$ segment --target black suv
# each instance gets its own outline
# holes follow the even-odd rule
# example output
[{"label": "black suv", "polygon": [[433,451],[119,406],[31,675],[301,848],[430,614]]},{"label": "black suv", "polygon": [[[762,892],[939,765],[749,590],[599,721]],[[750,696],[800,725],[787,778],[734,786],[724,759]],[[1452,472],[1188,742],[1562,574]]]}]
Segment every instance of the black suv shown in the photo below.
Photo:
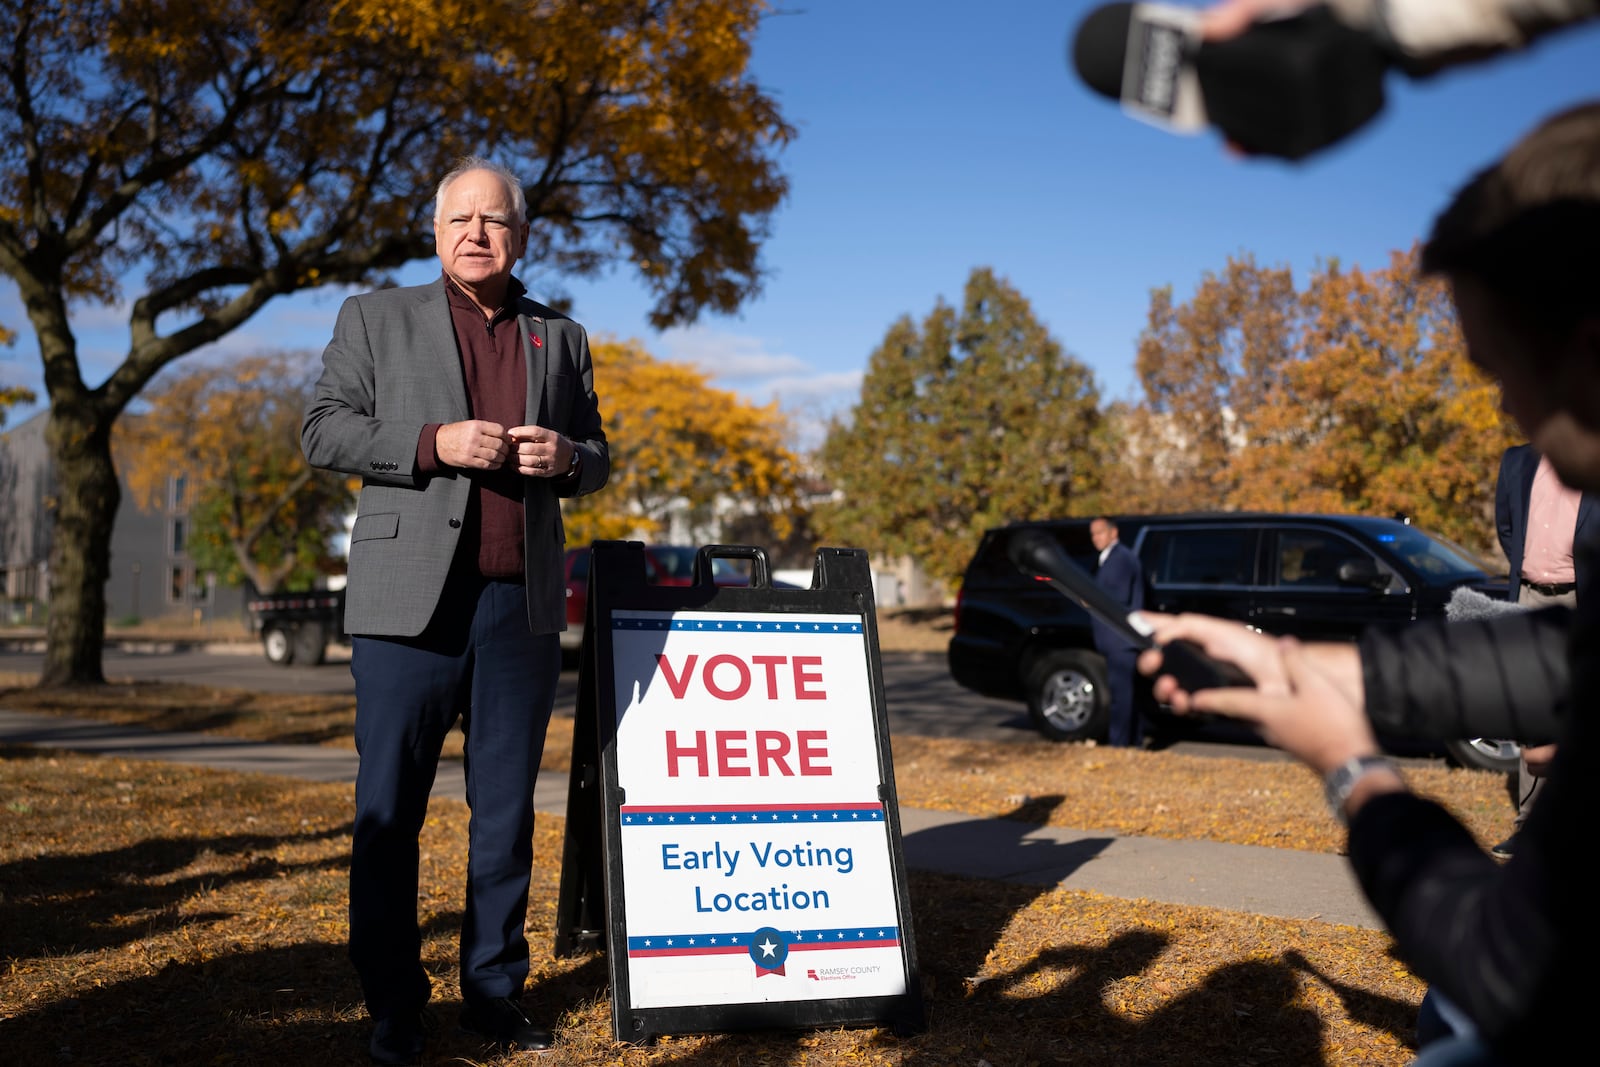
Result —
[{"label": "black suv", "polygon": [[[1464,585],[1503,599],[1507,582],[1464,549],[1398,519],[1351,516],[1229,512],[1148,516],[1114,516],[1120,540],[1140,557],[1145,577],[1145,607],[1162,612],[1194,611],[1242,621],[1265,632],[1318,640],[1353,639],[1369,624],[1407,621],[1443,614],[1453,590]],[[1086,518],[1013,524],[987,531],[966,570],[957,603],[954,633],[947,654],[952,677],[958,684],[985,695],[1026,701],[1036,726],[1054,740],[1104,739],[1108,718],[1104,660],[1096,652],[1087,615],[1049,583],[1021,572],[1008,558],[1007,547],[1013,532],[1029,529],[1048,531],[1080,566],[1092,573],[1097,561]],[[1453,745],[1451,755],[1459,762],[1495,771],[1516,767],[1516,746],[1488,738]]]}]

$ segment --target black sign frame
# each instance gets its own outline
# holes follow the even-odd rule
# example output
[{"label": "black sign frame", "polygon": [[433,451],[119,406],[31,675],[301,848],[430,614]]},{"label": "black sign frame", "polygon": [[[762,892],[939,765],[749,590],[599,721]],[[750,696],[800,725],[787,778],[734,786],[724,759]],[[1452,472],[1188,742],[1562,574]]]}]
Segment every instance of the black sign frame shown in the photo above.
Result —
[{"label": "black sign frame", "polygon": [[[866,554],[858,549],[822,548],[816,554],[810,589],[774,587],[765,550],[748,545],[711,545],[698,549],[693,582],[687,587],[651,584],[647,579],[645,544],[635,541],[595,541],[591,547],[585,632],[583,637],[554,952],[562,957],[600,949],[609,961],[614,1038],[644,1044],[663,1034],[882,1025],[905,1037],[927,1028],[917,961],[887,723],[871,573]],[[621,810],[625,797],[618,780],[616,741],[617,714],[611,634],[613,611],[852,615],[862,619],[879,781],[904,976],[904,992],[893,995],[655,1007],[634,1006],[628,962]],[[750,572],[748,585],[719,585],[712,579],[718,560],[747,560]]]}]

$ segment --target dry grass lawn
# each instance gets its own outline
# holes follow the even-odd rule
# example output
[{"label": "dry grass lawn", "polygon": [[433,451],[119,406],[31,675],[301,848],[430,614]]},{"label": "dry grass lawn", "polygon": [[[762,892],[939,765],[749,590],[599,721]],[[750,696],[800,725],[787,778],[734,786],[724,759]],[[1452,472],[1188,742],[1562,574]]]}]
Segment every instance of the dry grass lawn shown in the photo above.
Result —
[{"label": "dry grass lawn", "polygon": [[[1387,936],[1373,930],[911,872],[912,920],[930,1027],[904,1037],[880,1028],[672,1036],[642,1047],[612,1041],[606,957],[551,958],[564,820],[540,816],[529,933],[535,956],[530,1002],[560,1033],[558,1049],[543,1056],[492,1055],[456,1031],[455,933],[461,917],[466,807],[446,800],[433,805],[424,838],[421,894],[425,948],[443,1028],[428,1064],[717,1065],[880,1064],[993,1067],[1406,1063],[1421,982],[1390,955]],[[367,1027],[343,946],[350,788],[29,749],[0,749],[0,1041],[6,1064],[364,1064]],[[900,803],[1095,829],[1324,851],[1342,847],[1311,776],[1295,765],[1039,743],[997,745],[901,737],[892,742]],[[268,696],[194,687],[118,685],[66,694],[0,687],[0,705],[258,738],[346,744],[353,710],[347,698]],[[1499,837],[1512,814],[1500,778],[1478,772],[1418,769],[1412,784],[1456,810],[1485,842]],[[570,754],[571,719],[555,722],[546,767],[563,769]]]}]

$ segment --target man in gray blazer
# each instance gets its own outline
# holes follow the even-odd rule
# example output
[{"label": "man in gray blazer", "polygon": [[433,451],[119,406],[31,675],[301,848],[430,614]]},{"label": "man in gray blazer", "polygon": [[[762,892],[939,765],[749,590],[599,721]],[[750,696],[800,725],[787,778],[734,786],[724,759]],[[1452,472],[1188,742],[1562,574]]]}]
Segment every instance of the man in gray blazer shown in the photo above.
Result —
[{"label": "man in gray blazer", "polygon": [[519,1003],[530,967],[523,927],[531,878],[534,785],[561,664],[558,632],[564,628],[563,527],[558,499],[601,489],[610,473],[586,333],[575,321],[527,298],[511,272],[525,250],[529,226],[520,181],[500,165],[474,158],[463,161],[439,184],[433,228],[443,276],[430,284],[353,296],[342,306],[301,434],[309,463],[361,477],[363,483],[349,551],[345,628],[352,634],[359,764],[350,881],[350,950],[375,1027],[368,1048],[375,1063],[418,1063],[432,1019],[425,1011],[431,984],[420,960],[418,842],[445,735],[458,720],[465,736],[466,795],[471,809],[467,892],[460,939],[461,1026],[499,1048],[549,1048],[551,1033],[530,1020]]}]

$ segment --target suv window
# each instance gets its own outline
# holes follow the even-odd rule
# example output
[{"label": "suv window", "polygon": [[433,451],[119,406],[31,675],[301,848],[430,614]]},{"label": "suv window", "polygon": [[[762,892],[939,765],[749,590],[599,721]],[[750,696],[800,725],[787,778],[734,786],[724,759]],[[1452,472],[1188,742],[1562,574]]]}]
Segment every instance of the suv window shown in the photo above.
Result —
[{"label": "suv window", "polygon": [[1252,585],[1254,580],[1257,531],[1245,528],[1174,528],[1148,530],[1140,553],[1149,581],[1156,585]]},{"label": "suv window", "polygon": [[1275,585],[1302,589],[1327,589],[1350,588],[1339,579],[1340,565],[1352,560],[1371,559],[1369,554],[1347,539],[1332,532],[1312,529],[1280,529],[1276,535],[1276,545],[1270,556],[1270,565]]},{"label": "suv window", "polygon": [[1367,529],[1376,540],[1384,544],[1418,572],[1424,582],[1430,585],[1448,587],[1464,581],[1477,580],[1485,574],[1494,574],[1498,570],[1457,545],[1410,525],[1353,517],[1350,523]]}]

